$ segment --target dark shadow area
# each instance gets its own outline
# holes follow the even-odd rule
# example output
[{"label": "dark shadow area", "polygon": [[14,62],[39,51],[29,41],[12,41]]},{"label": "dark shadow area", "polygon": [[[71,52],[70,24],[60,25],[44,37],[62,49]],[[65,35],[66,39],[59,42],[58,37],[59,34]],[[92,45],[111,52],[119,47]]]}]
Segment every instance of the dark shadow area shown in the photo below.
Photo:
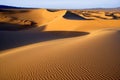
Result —
[{"label": "dark shadow area", "polygon": [[31,30],[30,28],[30,31],[34,31],[39,32],[37,31],[41,32],[39,31],[44,31],[46,27],[46,25],[42,25],[42,26],[34,28]]},{"label": "dark shadow area", "polygon": [[4,14],[12,14],[21,13],[30,12],[30,10],[29,9],[23,10],[19,9],[15,10],[9,9],[0,9],[0,12],[4,12]]},{"label": "dark shadow area", "polygon": [[22,7],[11,6],[5,5],[0,5],[0,8],[5,9],[22,9]]},{"label": "dark shadow area", "polygon": [[47,11],[52,12],[56,12],[61,10],[53,9],[47,9]]},{"label": "dark shadow area", "polygon": [[77,20],[86,20],[86,19],[76,14],[69,11],[68,10],[64,16],[62,16],[66,19]]},{"label": "dark shadow area", "polygon": [[0,12],[12,12],[14,11],[10,10],[0,9]]},{"label": "dark shadow area", "polygon": [[116,16],[114,13],[110,15],[114,18],[112,19],[120,19],[120,17]]},{"label": "dark shadow area", "polygon": [[35,30],[31,31],[33,30],[29,31],[31,30],[21,31],[0,31],[0,51],[9,49],[22,46],[35,43],[47,41],[59,39],[68,38],[74,37],[81,36],[89,34],[88,32],[84,32],[70,31],[42,31],[44,29],[42,26],[41,31],[34,31]]},{"label": "dark shadow area", "polygon": [[20,7],[14,6],[4,5],[0,5],[0,9],[36,9],[38,8],[26,7]]},{"label": "dark shadow area", "polygon": [[35,22],[31,22],[30,24],[26,24],[22,25],[9,23],[1,22],[0,23],[0,31],[16,31],[23,30],[31,28],[37,27]]}]

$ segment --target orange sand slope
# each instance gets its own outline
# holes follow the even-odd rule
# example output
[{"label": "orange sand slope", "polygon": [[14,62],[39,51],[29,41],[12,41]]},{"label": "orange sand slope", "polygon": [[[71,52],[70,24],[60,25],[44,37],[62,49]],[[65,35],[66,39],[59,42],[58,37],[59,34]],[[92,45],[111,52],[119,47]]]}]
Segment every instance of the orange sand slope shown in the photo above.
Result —
[{"label": "orange sand slope", "polygon": [[7,17],[11,18],[13,19],[9,22],[13,22],[13,20],[14,18],[22,21],[27,20],[28,21],[32,21],[38,24],[39,25],[41,25],[49,22],[55,19],[56,18],[61,16],[61,17],[65,14],[65,10],[56,12],[50,12],[45,9],[31,9],[33,10],[29,9],[31,10],[3,10],[0,14],[0,16],[5,16],[4,20],[5,19],[6,19],[7,22],[9,20],[7,19],[6,18]]},{"label": "orange sand slope", "polygon": [[[120,78],[120,49],[120,20],[111,18],[110,20],[106,19],[99,19],[89,20],[85,17],[72,12],[73,11],[68,11],[64,10],[55,12],[50,12],[44,9],[38,9],[34,10],[30,9],[32,10],[2,10],[0,13],[0,35],[1,39],[0,44],[1,44],[0,49],[0,80],[119,80]],[[27,19],[28,23],[25,23]],[[102,16],[103,18],[103,14],[101,12]],[[11,19],[6,19],[6,18],[10,18]]]}]

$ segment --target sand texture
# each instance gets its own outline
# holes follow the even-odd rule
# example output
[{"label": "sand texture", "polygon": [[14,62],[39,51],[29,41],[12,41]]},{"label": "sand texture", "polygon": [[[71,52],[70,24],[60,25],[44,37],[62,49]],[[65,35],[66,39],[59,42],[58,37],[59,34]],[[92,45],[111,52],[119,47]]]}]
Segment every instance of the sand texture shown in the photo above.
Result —
[{"label": "sand texture", "polygon": [[10,10],[6,9],[2,9],[0,12],[0,80],[119,80],[120,78],[120,11],[116,11],[84,10],[61,10],[55,11],[44,9],[12,9]]}]

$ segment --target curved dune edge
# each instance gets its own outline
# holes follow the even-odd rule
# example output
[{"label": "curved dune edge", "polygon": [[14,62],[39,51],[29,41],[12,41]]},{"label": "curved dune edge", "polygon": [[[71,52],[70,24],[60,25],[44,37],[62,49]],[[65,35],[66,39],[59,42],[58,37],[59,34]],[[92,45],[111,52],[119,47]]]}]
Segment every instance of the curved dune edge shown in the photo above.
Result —
[{"label": "curved dune edge", "polygon": [[69,79],[74,80],[74,79],[91,80],[117,80],[120,78],[119,74],[120,74],[119,68],[120,61],[119,63],[120,58],[119,56],[120,50],[119,52],[120,42],[120,29],[102,29],[104,30],[100,30],[93,32],[87,36],[70,38],[66,39],[62,39],[50,41],[45,42],[27,46],[25,47],[17,48],[14,50],[3,52],[8,54],[4,55],[1,54],[0,59],[0,79],[5,80],[11,80],[15,79],[16,80],[20,79],[24,80],[27,79],[31,80],[33,79],[40,80],[38,79],[45,80],[43,79],[50,80],[60,80],[65,79],[65,80]]},{"label": "curved dune edge", "polygon": [[107,20],[111,20],[120,19],[120,12],[118,11],[113,11],[115,10],[111,11],[109,11],[105,10],[107,11],[97,10],[74,10],[72,11],[71,9],[71,13],[72,12],[79,15],[80,16],[81,16],[87,19],[94,20],[100,20],[104,19]]},{"label": "curved dune edge", "polygon": [[67,20],[63,18],[60,18],[52,22],[47,25],[46,26],[44,30],[45,31],[79,31],[90,32],[95,31],[100,29],[111,28],[119,28],[120,26],[119,20],[79,20],[81,21],[77,20]]},{"label": "curved dune edge", "polygon": [[[67,10],[63,10],[55,12],[51,12],[46,10],[47,9],[32,9],[30,10],[21,10],[23,11],[16,10],[0,13],[0,17],[1,15],[7,23],[11,22],[11,18],[17,23],[15,24],[31,25],[31,21],[37,23],[36,27],[28,30],[18,31],[1,31],[0,33],[5,35],[0,37],[3,37],[1,38],[8,39],[8,43],[10,42],[11,46],[12,41],[15,42],[21,43],[26,41],[34,41],[33,44],[26,45],[19,47],[3,51],[0,52],[0,80],[116,80],[120,79],[120,70],[119,72],[120,66],[119,67],[120,62],[120,49],[119,51],[120,45],[120,20],[113,20],[112,18],[116,16],[118,16],[115,18],[119,18],[119,13],[117,13],[111,17],[106,16],[103,12],[99,14],[95,13],[89,14],[94,16],[86,17],[85,16],[78,14],[78,15],[83,17],[86,19],[96,19],[94,20],[79,20],[67,19],[62,16],[66,16]],[[73,33],[77,33],[82,31],[84,33],[91,33],[81,36],[81,32],[79,35],[73,37]],[[40,38],[44,38],[49,41],[39,42],[39,40]],[[29,22],[25,23],[23,23],[27,20]],[[112,13],[108,14],[106,15],[112,15],[110,14]],[[35,41],[36,41],[40,43],[36,43]],[[69,38],[68,36],[67,34],[69,34]],[[16,38],[18,39],[13,39]]]},{"label": "curved dune edge", "polygon": [[[37,26],[45,25],[53,20],[63,16],[66,12],[66,10],[63,10],[55,12],[51,12],[45,9],[29,9],[31,10],[27,9],[29,10],[7,10],[6,12],[2,12],[1,11],[0,16],[2,16],[1,18],[3,21],[3,18],[5,23],[5,21],[8,22],[15,23],[19,22],[17,23],[23,25],[21,24],[26,24],[28,23],[23,23],[23,21],[29,21],[28,25],[30,22],[34,22],[37,23]],[[9,22],[10,19],[8,18],[12,18],[14,20],[10,21]],[[14,19],[15,18],[16,19],[17,18],[16,22]],[[6,17],[3,17],[4,16]]]},{"label": "curved dune edge", "polygon": [[[34,22],[36,27],[47,26],[52,23],[57,22],[57,24],[60,19],[61,21],[59,23],[63,22],[63,19],[69,18],[65,21],[69,21],[70,20],[74,22],[81,22],[79,21],[75,21],[78,20],[86,20],[86,22],[90,22],[90,20],[100,21],[103,20],[108,20],[108,23],[110,19],[112,21],[118,20],[119,22],[119,15],[120,13],[118,12],[111,12],[95,11],[85,11],[79,10],[81,11],[74,10],[76,11],[61,10],[53,12],[49,11],[45,9],[27,9],[29,10],[25,9],[26,10],[22,9],[24,10],[3,10],[3,13],[1,10],[0,15],[0,23],[1,21],[3,22],[22,25],[34,26],[33,24]],[[71,25],[67,25],[69,24],[67,23],[68,24],[63,26],[69,26]],[[66,18],[63,17],[66,16]],[[93,16],[93,20],[92,18]],[[89,17],[86,17],[87,16]],[[80,27],[80,24],[79,25]]]}]

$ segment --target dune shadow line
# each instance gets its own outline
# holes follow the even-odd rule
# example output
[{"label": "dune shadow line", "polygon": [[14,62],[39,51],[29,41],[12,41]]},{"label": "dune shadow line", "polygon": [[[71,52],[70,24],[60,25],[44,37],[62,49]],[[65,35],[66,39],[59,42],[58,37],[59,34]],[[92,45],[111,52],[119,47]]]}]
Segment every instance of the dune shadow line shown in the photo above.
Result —
[{"label": "dune shadow line", "polygon": [[1,22],[0,23],[0,31],[15,31],[26,30],[32,28],[36,28],[37,27],[35,22],[30,21],[32,22],[30,24],[26,24],[22,25],[13,23]]},{"label": "dune shadow line", "polygon": [[18,47],[30,44],[41,42],[53,40],[59,39],[68,38],[74,37],[81,36],[89,34],[88,32],[84,32],[70,31],[0,31],[0,40],[1,38],[0,43],[0,51],[6,50],[9,49]]},{"label": "dune shadow line", "polygon": [[87,20],[85,18],[78,15],[69,11],[68,10],[64,16],[62,16],[66,19],[73,20]]}]

